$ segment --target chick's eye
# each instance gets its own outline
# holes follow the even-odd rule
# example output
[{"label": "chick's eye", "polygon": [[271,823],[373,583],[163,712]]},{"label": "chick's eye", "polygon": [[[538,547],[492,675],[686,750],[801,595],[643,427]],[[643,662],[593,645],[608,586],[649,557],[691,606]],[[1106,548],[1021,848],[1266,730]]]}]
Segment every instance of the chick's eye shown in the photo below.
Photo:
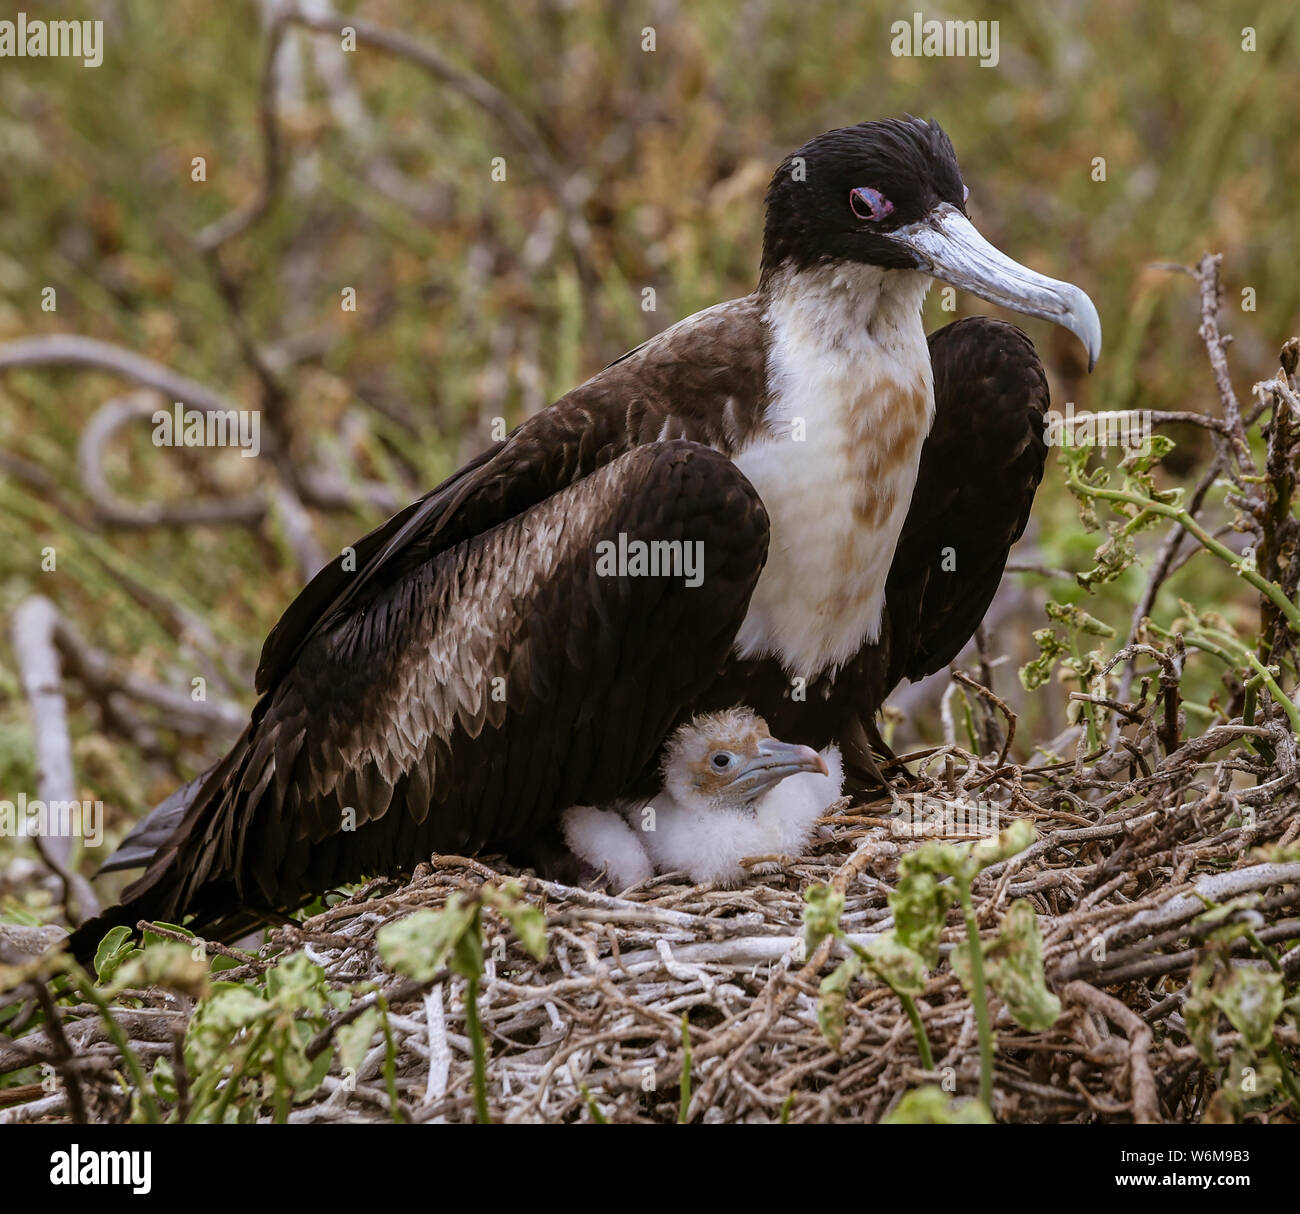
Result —
[{"label": "chick's eye", "polygon": [[893,204],[876,189],[869,187],[859,187],[850,191],[850,205],[855,215],[860,219],[872,222],[879,222],[895,210]]},{"label": "chick's eye", "polygon": [[731,764],[733,760],[733,756],[727,752],[715,752],[711,757],[711,763],[713,768],[720,771],[726,770]]}]

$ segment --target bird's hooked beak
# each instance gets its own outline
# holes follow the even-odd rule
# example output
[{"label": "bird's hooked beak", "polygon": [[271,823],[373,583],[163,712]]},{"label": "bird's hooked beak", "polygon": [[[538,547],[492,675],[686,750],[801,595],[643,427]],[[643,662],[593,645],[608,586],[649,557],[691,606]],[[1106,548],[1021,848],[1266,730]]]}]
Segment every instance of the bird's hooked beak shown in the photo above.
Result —
[{"label": "bird's hooked beak", "polygon": [[758,745],[757,754],[743,764],[731,786],[751,803],[770,789],[790,776],[805,772],[828,775],[825,761],[817,751],[807,746],[782,742],[773,738],[765,738]]},{"label": "bird's hooked beak", "polygon": [[1102,338],[1100,321],[1095,307],[1086,293],[1071,284],[1043,276],[1012,260],[984,239],[969,219],[950,203],[943,203],[921,220],[888,233],[888,238],[906,247],[918,258],[918,267],[935,278],[1011,310],[1052,321],[1074,333],[1087,348],[1090,372],[1101,350]]}]

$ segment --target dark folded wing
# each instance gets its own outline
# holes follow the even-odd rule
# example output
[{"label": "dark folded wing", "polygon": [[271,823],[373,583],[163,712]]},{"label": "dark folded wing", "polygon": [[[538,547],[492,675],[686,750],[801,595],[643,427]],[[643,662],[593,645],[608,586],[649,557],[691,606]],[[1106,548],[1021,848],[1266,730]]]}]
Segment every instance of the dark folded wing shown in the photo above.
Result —
[{"label": "dark folded wing", "polygon": [[1002,578],[1010,548],[1024,531],[1045,464],[1044,415],[1050,404],[1044,368],[1027,336],[1015,326],[987,317],[960,320],[929,336],[936,400],[935,422],[923,450],[917,485],[886,586],[887,639],[886,694],[902,677],[915,680],[939,670],[959,654],[982,620]]}]

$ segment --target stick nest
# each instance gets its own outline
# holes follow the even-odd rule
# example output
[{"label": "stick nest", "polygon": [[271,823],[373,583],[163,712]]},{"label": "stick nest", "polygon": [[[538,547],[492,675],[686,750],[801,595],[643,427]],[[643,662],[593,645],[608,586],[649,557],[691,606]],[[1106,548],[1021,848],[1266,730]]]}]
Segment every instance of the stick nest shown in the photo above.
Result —
[{"label": "stick nest", "polygon": [[[402,1117],[416,1121],[473,1120],[472,1073],[462,977],[421,984],[388,971],[377,952],[376,931],[419,908],[441,908],[450,896],[514,879],[545,915],[550,950],[540,963],[528,954],[494,911],[483,909],[486,964],[478,1004],[486,1042],[488,1102],[495,1120],[663,1122],[683,1115],[684,1017],[689,1021],[690,1079],[685,1116],[696,1121],[876,1122],[889,1114],[906,1090],[931,1082],[957,1094],[974,1094],[980,1075],[974,1008],[946,958],[966,930],[954,910],[919,1005],[936,1069],[923,1071],[908,1019],[892,990],[863,976],[851,984],[840,1048],[830,1046],[818,1025],[818,983],[837,963],[841,946],[828,939],[805,958],[802,919],[807,887],[827,882],[846,896],[841,927],[860,943],[893,925],[887,897],[897,881],[900,856],[921,843],[894,830],[889,798],[870,803],[832,807],[807,855],[761,859],[762,874],[729,891],[662,875],[618,897],[547,882],[502,864],[446,855],[420,866],[410,884],[378,880],[302,924],[277,928],[257,956],[222,949],[241,961],[222,980],[254,979],[287,952],[305,950],[335,988],[375,982],[387,998],[392,1045],[378,1032],[355,1075],[329,1074],[311,1099],[288,1113],[294,1121],[388,1120],[394,1116],[386,1057]],[[1017,1027],[996,997],[991,1001],[997,1044],[993,1114],[1001,1121],[1215,1120],[1219,1069],[1206,1066],[1189,1040],[1181,1013],[1198,947],[1217,923],[1202,920],[1207,905],[1235,900],[1265,945],[1299,937],[1300,867],[1287,850],[1300,834],[1296,740],[1277,713],[1259,723],[1216,725],[1159,759],[1153,720],[1125,745],[1073,760],[1022,767],[948,746],[924,754],[903,796],[984,801],[1002,816],[1033,819],[1039,838],[1028,850],[979,874],[973,895],[981,931],[992,934],[1011,900],[1028,898],[1039,916],[1047,981],[1063,1005],[1054,1027],[1036,1034]],[[118,1052],[92,1007],[63,1013],[64,1030],[83,1062],[92,1116],[125,1116],[125,1103],[111,1096]],[[114,1012],[144,1060],[172,1051],[193,1004],[181,994],[131,991],[133,1007]],[[0,1047],[0,1073],[59,1052],[43,1029]],[[68,1115],[58,1093],[1,1114],[8,1120]],[[1223,1065],[1240,1041],[1236,1031],[1219,1031],[1215,1047]],[[1290,1055],[1297,1047],[1293,1026],[1279,1021],[1275,1040]],[[1300,948],[1280,957],[1288,981],[1300,974]],[[1270,763],[1245,749],[1250,738],[1274,747]],[[1263,964],[1238,946],[1232,965]]]}]

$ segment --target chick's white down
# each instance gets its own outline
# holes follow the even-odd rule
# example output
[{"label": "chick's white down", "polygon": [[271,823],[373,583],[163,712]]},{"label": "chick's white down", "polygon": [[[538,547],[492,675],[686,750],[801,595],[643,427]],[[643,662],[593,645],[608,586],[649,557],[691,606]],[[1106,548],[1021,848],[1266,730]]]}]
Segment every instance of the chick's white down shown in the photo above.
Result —
[{"label": "chick's white down", "polygon": [[[595,871],[607,873],[611,889],[622,890],[656,873],[684,871],[693,882],[735,886],[748,875],[740,860],[760,856],[799,856],[807,845],[819,818],[841,795],[844,778],[840,753],[834,745],[820,752],[827,773],[802,769],[786,775],[773,770],[767,753],[775,747],[807,768],[817,757],[808,747],[790,747],[771,739],[764,721],[745,708],[697,718],[676,733],[665,751],[663,789],[649,804],[620,810],[585,806],[572,807],[562,816],[562,831],[569,849]],[[717,755],[729,756],[728,771],[719,772],[713,764]],[[758,796],[753,795],[755,778],[770,783]]]}]

